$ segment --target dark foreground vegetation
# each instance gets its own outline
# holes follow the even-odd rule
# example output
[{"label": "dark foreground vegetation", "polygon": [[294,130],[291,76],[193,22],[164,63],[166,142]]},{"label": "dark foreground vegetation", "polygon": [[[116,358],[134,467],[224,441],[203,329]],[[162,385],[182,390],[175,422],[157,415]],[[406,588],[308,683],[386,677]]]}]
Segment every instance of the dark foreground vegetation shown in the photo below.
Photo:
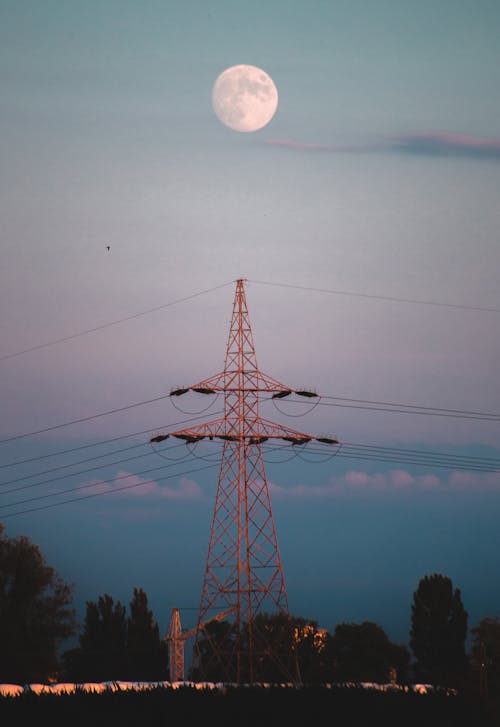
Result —
[{"label": "dark foreground vegetation", "polygon": [[[445,575],[432,574],[421,579],[413,595],[409,646],[392,643],[378,623],[338,623],[331,634],[310,619],[280,614],[258,614],[252,622],[253,650],[249,646],[247,625],[215,620],[205,625],[195,663],[187,677],[192,682],[239,683],[248,681],[253,668],[253,682],[278,684],[284,681],[308,685],[298,688],[231,687],[222,691],[185,685],[175,690],[169,684],[167,645],[150,610],[146,593],[135,587],[128,609],[107,593],[88,603],[83,624],[77,624],[72,606],[73,586],[65,583],[47,563],[39,549],[27,537],[7,538],[0,522],[0,685],[73,684],[126,681],[164,683],[142,691],[131,690],[88,693],[79,688],[75,694],[36,694],[27,689],[18,696],[0,696],[0,727],[40,724],[89,727],[139,725],[194,724],[197,719],[220,725],[336,725],[340,727],[374,724],[423,727],[500,726],[500,616],[485,617],[472,629],[459,591]],[[347,682],[386,685],[388,689],[336,686]],[[78,645],[63,652],[62,643],[79,632]],[[426,694],[417,694],[410,687],[416,684],[436,685]],[[469,650],[465,646],[468,633],[471,638]],[[299,678],[284,678],[285,673]]]},{"label": "dark foreground vegetation", "polygon": [[276,686],[269,688],[231,687],[224,691],[186,687],[175,689],[161,687],[147,691],[108,692],[99,694],[41,695],[24,694],[19,697],[0,697],[0,724],[20,727],[37,723],[68,727],[124,727],[133,726],[214,724],[233,727],[291,725],[362,727],[369,725],[383,725],[389,727],[488,727],[500,724],[493,712],[474,698],[448,695],[444,693],[424,694],[397,692],[381,692],[354,687],[334,687],[330,689],[319,687],[289,688]]}]

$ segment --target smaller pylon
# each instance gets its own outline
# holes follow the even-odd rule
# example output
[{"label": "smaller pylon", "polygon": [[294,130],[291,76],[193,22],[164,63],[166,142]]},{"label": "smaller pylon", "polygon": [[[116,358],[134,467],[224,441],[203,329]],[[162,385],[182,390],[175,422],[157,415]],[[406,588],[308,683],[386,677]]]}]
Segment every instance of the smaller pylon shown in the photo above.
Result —
[{"label": "smaller pylon", "polygon": [[184,681],[184,638],[182,632],[179,609],[173,608],[167,637],[169,664],[169,677],[171,682]]},{"label": "smaller pylon", "polygon": [[208,623],[215,622],[223,620],[232,614],[234,610],[233,608],[227,609],[221,612],[205,622],[200,624],[189,630],[184,632],[182,630],[179,608],[173,608],[169,628],[165,639],[168,645],[169,671],[170,682],[183,682],[185,679],[185,668],[184,664],[185,642],[200,630],[204,630]]}]

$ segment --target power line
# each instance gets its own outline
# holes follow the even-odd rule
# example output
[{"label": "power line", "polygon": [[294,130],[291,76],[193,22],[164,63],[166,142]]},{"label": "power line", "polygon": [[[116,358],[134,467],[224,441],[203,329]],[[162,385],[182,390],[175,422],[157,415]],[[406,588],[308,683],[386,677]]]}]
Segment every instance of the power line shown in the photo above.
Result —
[{"label": "power line", "polygon": [[357,461],[364,461],[390,463],[397,463],[401,465],[423,467],[429,468],[430,467],[458,471],[493,473],[499,472],[500,470],[496,469],[482,467],[460,466],[453,466],[448,463],[440,462],[427,462],[420,460],[404,459],[394,456],[395,457],[368,455],[356,452],[351,453],[344,451],[337,456],[342,459],[353,459]]},{"label": "power line", "polygon": [[338,457],[365,461],[390,462],[421,467],[444,469],[458,471],[466,471],[490,473],[500,473],[500,461],[496,467],[486,467],[466,465],[465,463],[455,463],[434,460],[428,461],[424,459],[414,459],[407,457],[384,455],[379,456],[375,453],[365,453],[357,451],[350,451],[346,449],[339,453]]},{"label": "power line", "polygon": [[469,461],[490,463],[496,466],[500,465],[500,459],[485,457],[480,457],[472,455],[459,455],[431,450],[426,451],[397,447],[391,447],[376,445],[368,445],[360,443],[355,443],[345,442],[342,446],[347,447],[358,448],[370,450],[380,450],[389,453],[395,452],[398,453],[406,453],[412,455],[422,454],[429,457],[448,458],[455,460],[464,460]]},{"label": "power line", "polygon": [[234,281],[229,281],[222,284],[184,297],[126,317],[99,325],[89,329],[72,334],[47,342],[42,343],[16,352],[0,356],[0,361],[14,358],[24,354],[52,346],[61,343],[126,322],[190,300],[230,285]]},{"label": "power line", "polygon": [[478,458],[459,455],[451,455],[443,453],[430,453],[394,448],[379,447],[367,445],[345,443],[338,456],[344,458],[365,459],[380,461],[389,461],[428,467],[435,467],[458,470],[493,472],[500,471],[500,460],[491,458]]},{"label": "power line", "polygon": [[170,397],[166,394],[151,399],[138,402],[121,407],[99,413],[67,422],[54,425],[37,430],[12,436],[6,439],[0,440],[0,444],[9,442],[59,429],[76,424],[86,422],[98,418],[117,413],[141,406],[163,400]]},{"label": "power line", "polygon": [[[414,411],[416,405],[400,404],[396,402],[374,402],[366,401],[370,406],[369,407],[359,406],[353,406],[357,408],[372,409],[378,411],[391,411],[399,413],[431,414],[441,416],[457,416],[469,418],[481,418],[487,417],[487,420],[497,420],[492,418],[496,416],[490,413],[472,412],[468,413],[464,410],[440,409],[433,407],[417,407],[426,411]],[[1,487],[38,476],[59,470],[64,469],[98,459],[111,456],[123,451],[127,451],[136,447],[144,446],[145,442],[112,452],[99,455],[63,465],[41,472],[13,479],[0,483]],[[59,455],[85,448],[97,446],[101,444],[126,438],[139,434],[147,433],[153,431],[153,429],[148,429],[141,432],[105,440],[99,443],[90,445],[83,445],[79,447],[48,455],[44,455],[39,458],[31,458],[7,465],[2,465],[3,467],[30,462],[40,459]],[[88,417],[84,419],[85,420],[109,414],[129,408],[153,402],[159,399],[167,398],[167,395],[143,402],[140,402],[113,410]],[[128,461],[134,458],[129,458],[126,460],[121,459],[117,461],[103,463],[97,467],[70,474],[69,476],[73,476],[97,469]],[[403,411],[372,406],[370,405],[379,403],[404,407]],[[54,481],[53,477],[51,479],[36,483],[12,490],[4,491],[4,494],[33,486],[45,484]],[[321,398],[331,399],[331,400],[352,402],[355,401],[361,402],[366,400],[352,399],[341,397],[326,396]],[[343,405],[338,403],[318,402],[325,406],[340,406],[353,407],[352,403]],[[191,421],[203,418],[203,415],[171,424],[171,427]],[[83,420],[73,420],[75,421],[65,424],[56,425],[56,428],[66,426]],[[17,438],[28,436],[37,432],[21,435],[17,435]],[[302,403],[294,400],[290,400],[294,403]],[[342,456],[346,456],[346,450]],[[47,429],[38,431],[46,431],[51,428]],[[465,463],[469,460],[466,458]],[[479,417],[474,415],[482,415]],[[139,455],[142,457],[147,455]]]},{"label": "power line", "polygon": [[[26,499],[11,503],[7,503],[1,506],[0,510],[4,508],[11,507],[39,500],[46,499],[69,493],[74,492],[104,484],[108,484],[119,480],[163,470],[168,469],[175,466],[178,463],[172,463],[168,465],[161,465],[157,467],[150,468],[137,472],[121,475],[97,482],[87,483],[50,493],[46,493],[42,495],[37,495]],[[46,484],[54,482],[60,478],[56,478],[40,484]]]},{"label": "power line", "polygon": [[498,308],[449,303],[431,300],[413,299],[362,293],[350,291],[345,291],[304,286],[292,284],[278,283],[268,281],[252,280],[250,278],[249,282],[262,285],[294,289],[327,294],[331,294],[381,300],[389,302],[393,302],[434,306],[484,312],[500,313],[500,309]]},{"label": "power line", "polygon": [[[148,442],[141,442],[140,444],[132,445],[109,452],[97,455],[87,458],[48,469],[47,470],[26,475],[9,480],[0,483],[0,487],[3,487],[33,478],[41,476],[80,465],[85,463],[112,456],[119,453],[146,446]],[[100,465],[100,468],[116,464],[112,462],[108,462]],[[0,494],[6,494],[10,491],[4,491]],[[68,476],[74,476],[71,472]]]},{"label": "power line", "polygon": [[[352,443],[344,443],[341,451],[332,454],[344,457],[385,462],[394,461],[421,466],[444,467],[448,469],[458,468],[489,472],[500,466],[500,461],[489,458],[468,457],[441,453],[423,453],[416,450],[382,447]],[[401,413],[475,419],[486,421],[500,421],[500,415],[489,413],[421,406],[395,402],[374,401],[334,396],[317,397],[321,406],[332,406]],[[356,296],[366,298],[374,298],[395,302],[414,303],[493,312],[500,312],[498,309],[476,307],[439,302],[396,298],[259,281],[252,281],[261,284],[325,293]],[[36,501],[57,497],[92,487],[164,469],[179,464],[175,462],[170,464],[116,477],[109,480],[85,484],[51,493],[47,493],[4,505],[4,508],[16,507]],[[154,398],[34,431],[16,435],[0,441],[4,443],[47,432],[152,403],[169,398],[170,394]],[[224,284],[131,316],[16,353],[1,357],[1,360],[90,333],[179,303],[229,285]],[[73,477],[147,456],[152,453],[147,453],[106,463],[81,471],[8,490],[4,494],[49,484],[66,477]],[[106,457],[143,446],[139,444],[69,464],[59,466],[38,474],[25,476],[2,484],[6,485],[82,464],[86,462]],[[10,514],[7,517],[93,497],[147,484],[143,482],[103,492],[96,493]],[[212,468],[215,463],[198,469],[146,481],[152,482]],[[307,451],[324,454],[326,449],[312,447],[307,450],[296,447],[297,454]],[[83,445],[66,451],[72,452],[93,445]],[[126,435],[105,441],[114,441],[134,435]],[[34,461],[40,458],[28,458],[20,463]],[[142,433],[154,431],[149,429]]]},{"label": "power line", "polygon": [[[432,450],[420,450],[398,447],[388,447],[349,442],[339,442],[339,447],[332,452],[332,456],[340,456],[340,454],[351,457],[354,452],[358,451],[365,455],[372,453],[376,456],[390,458],[394,461],[397,460],[412,459],[424,465],[431,465],[436,461],[450,469],[460,468],[464,469],[483,468],[487,471],[496,471],[500,466],[500,459],[496,458],[454,454]],[[280,442],[273,443],[269,441],[262,446],[266,452],[271,452],[289,450],[311,452],[324,455],[332,449],[332,445],[321,445],[313,441],[308,443],[290,446],[288,442],[284,444]],[[198,456],[195,450],[196,445],[190,445],[194,448],[190,451],[196,459]],[[213,447],[218,442],[209,440],[206,444]]]},{"label": "power line", "polygon": [[[148,456],[151,456],[152,452],[150,451],[143,454],[136,455],[111,462],[102,464],[73,473],[63,475],[38,482],[20,486],[12,489],[2,491],[0,494],[5,495],[23,490],[41,486],[45,484],[51,484],[60,480],[84,474],[105,468],[124,463]],[[58,469],[73,466],[71,465],[66,465]],[[20,478],[18,481],[26,478]],[[1,483],[4,485],[9,483]],[[13,480],[12,483],[17,481]]]},{"label": "power line", "polygon": [[[492,458],[468,457],[438,452],[421,452],[417,450],[352,443],[343,443],[340,451],[331,456],[367,461],[390,462],[397,462],[408,465],[448,469],[484,472],[500,472],[500,461]],[[156,471],[160,471],[176,466],[176,462],[171,464],[139,471],[96,482],[81,485],[52,493],[47,493],[4,505],[0,509],[14,507],[79,491]],[[74,498],[49,505],[8,514],[2,514],[2,519],[76,501],[82,499],[140,486],[183,475],[215,467],[219,463],[214,463],[195,470],[186,471],[169,476],[164,476],[133,485],[120,488],[79,498]],[[298,454],[308,452],[325,455],[325,447],[305,447],[295,451]],[[290,445],[283,445],[277,446],[264,446],[263,450],[271,452],[278,450],[290,449]]]},{"label": "power line", "polygon": [[438,412],[449,413],[453,415],[465,415],[469,416],[476,415],[482,417],[488,417],[500,420],[500,414],[488,412],[471,411],[437,407],[432,407],[394,402],[366,400],[334,396],[328,396],[322,395],[321,398],[326,399],[361,403],[368,404],[389,406],[393,406],[401,408],[416,409],[422,410],[426,412]]},{"label": "power line", "polygon": [[[430,466],[438,462],[443,466],[449,469],[472,469],[481,468],[487,471],[495,471],[500,468],[500,459],[465,455],[456,455],[442,452],[417,450],[404,448],[368,445],[360,443],[340,442],[341,448],[336,456],[342,456],[352,458],[357,452],[365,456],[371,455],[378,458],[384,457],[391,461],[403,461],[412,459],[412,463]],[[318,454],[325,454],[327,447],[313,444],[308,444],[302,449],[295,445],[296,451],[308,451]],[[277,447],[266,445],[267,451],[280,450],[288,445],[281,445]]]},{"label": "power line", "polygon": [[[200,414],[200,415],[166,425],[166,424],[144,430],[99,441],[100,442],[86,444],[60,451],[16,461],[9,463],[0,464],[0,469],[16,466],[49,458],[63,455],[86,449],[111,443],[135,436],[146,434],[170,427],[176,427],[183,424],[195,421],[206,416],[206,414]],[[222,411],[218,411],[211,413],[211,415],[223,413]]]},{"label": "power line", "polygon": [[[360,409],[370,411],[375,411],[393,413],[422,415],[443,417],[448,418],[498,422],[500,421],[500,414],[496,414],[488,412],[478,412],[440,408],[434,407],[429,407],[392,402],[378,402],[367,400],[355,399],[319,395],[316,406],[330,406],[339,408]],[[286,403],[306,405],[310,405],[310,403],[299,400],[291,399],[287,399]],[[281,414],[287,415],[287,412],[279,408],[275,400],[272,401]],[[326,399],[332,400],[332,402],[326,402],[321,400]],[[358,403],[341,403],[339,402],[360,402]],[[272,398],[266,400],[271,402]]]},{"label": "power line", "polygon": [[[500,421],[500,415],[489,412],[482,412],[430,407],[393,402],[380,402],[334,396],[322,396],[318,398],[341,402],[359,402],[359,404],[345,404],[324,402],[320,401],[318,405],[346,408],[368,409],[378,411],[385,411],[395,413],[404,413],[423,414],[453,418],[479,419],[485,421]],[[0,440],[1,444],[59,429],[117,413],[170,398],[170,394],[165,394],[151,399],[133,403],[128,405],[81,418],[43,428],[38,430],[19,434]],[[304,402],[296,400],[289,400],[289,402],[304,404]],[[382,408],[379,404],[395,408]],[[1,468],[10,465],[0,465]],[[402,408],[406,411],[398,411]]]},{"label": "power line", "polygon": [[[235,281],[229,281],[222,284],[146,310],[87,329],[17,351],[0,356],[0,362],[10,359],[38,350],[49,347],[117,325],[130,321],[193,299],[206,294],[226,287]],[[500,313],[499,308],[448,303],[440,301],[404,298],[347,291],[312,287],[293,284],[279,283],[269,281],[249,280],[253,283],[263,285],[301,290],[318,293],[339,295],[411,304],[427,305],[475,311]]]},{"label": "power line", "polygon": [[[165,480],[183,476],[212,468],[217,465],[207,465],[207,466],[157,478],[154,480],[149,480],[131,485],[124,486],[103,492],[97,493],[93,493],[59,502],[19,511],[2,515],[2,520],[24,514],[47,509],[58,506],[69,504],[73,502],[97,497],[135,488]],[[131,474],[130,476],[135,476]]]},{"label": "power line", "polygon": [[332,406],[340,408],[360,409],[370,411],[374,411],[391,413],[410,414],[418,415],[435,416],[447,418],[476,420],[481,421],[489,421],[496,422],[500,421],[500,416],[492,417],[486,415],[482,416],[469,415],[465,414],[455,414],[426,410],[419,410],[416,408],[413,410],[386,407],[331,403],[319,402],[319,406]]},{"label": "power line", "polygon": [[[492,472],[500,470],[500,459],[460,455],[431,451],[423,451],[393,447],[386,447],[347,442],[341,444],[342,449],[338,453],[334,451],[331,456],[339,456],[351,458],[367,459],[379,461],[393,461],[422,466],[432,466],[449,469],[456,469]],[[139,457],[130,457],[68,475],[75,476],[129,461]],[[46,480],[10,490],[2,494],[8,493],[52,483],[64,478],[64,476]],[[303,451],[324,455],[327,448],[310,445],[303,450],[296,448],[295,453]],[[269,452],[293,449],[287,444],[266,445],[265,451]],[[179,458],[179,462],[185,460],[188,455],[201,459],[194,450],[190,449],[185,458]],[[185,446],[184,444],[178,444],[167,448],[170,450]],[[159,467],[152,470],[147,470],[136,473],[138,475],[163,468]],[[43,497],[50,497],[61,493],[52,493]],[[176,462],[166,466],[174,466]],[[66,493],[76,488],[70,488]]]},{"label": "power line", "polygon": [[[414,466],[485,472],[500,472],[500,460],[492,458],[458,455],[432,451],[423,452],[418,450],[353,443],[341,443],[341,449],[332,453],[331,457],[340,457],[366,461],[395,462]],[[52,493],[47,493],[11,503],[6,503],[3,508],[15,507],[35,501],[51,498],[127,478],[141,475],[175,466],[179,462],[172,462],[171,464],[122,475],[96,483],[88,483]],[[305,452],[322,455],[326,453],[326,447],[308,446],[297,448],[292,455],[300,455]],[[136,459],[138,457],[132,457],[105,464],[69,475],[74,476],[105,467]],[[28,485],[8,491],[13,492],[52,483],[64,478],[64,476]],[[295,449],[289,445],[266,445],[263,449],[267,452],[282,451],[286,449]],[[170,446],[169,449],[177,448],[185,444]],[[197,458],[194,450],[187,452]],[[186,461],[184,456],[179,461]],[[315,460],[305,460],[311,462]]]},{"label": "power line", "polygon": [[[486,472],[495,472],[500,471],[500,460],[491,458],[470,457],[445,453],[425,452],[352,443],[342,443],[342,449],[331,453],[328,459],[335,457],[386,462],[396,462],[424,467],[435,467],[449,469]],[[5,491],[0,494],[4,495],[44,485],[50,485],[67,477],[77,476],[106,467],[124,463],[136,459],[153,454],[153,453],[123,459],[84,470],[65,476],[52,478]],[[44,499],[79,490],[81,486],[75,486],[66,490],[35,497],[13,503],[7,503],[2,507],[10,507],[37,499]],[[303,449],[296,449],[289,459],[301,453],[312,453],[324,456],[327,452],[325,448],[310,446]],[[174,462],[168,465],[114,478],[102,482],[109,482],[126,477],[144,474],[164,467],[175,466],[178,462]],[[279,451],[294,450],[288,445],[270,446],[263,447],[266,453]],[[198,456],[192,449],[185,457],[179,458],[179,462],[185,461],[189,453],[196,459],[207,460],[202,456]],[[82,486],[83,488],[93,486],[97,483],[93,483]],[[180,444],[168,449],[173,449],[186,445]]]},{"label": "power line", "polygon": [[[163,429],[170,425],[165,425],[165,424],[156,428],[144,430],[103,440],[97,442],[81,445],[67,449],[27,458],[7,463],[0,464],[0,469],[4,469],[43,460],[76,452],[82,450],[100,446],[104,444],[112,443],[124,439],[143,434],[147,434],[157,430],[155,429]],[[121,450],[114,450],[114,452],[104,454],[98,456],[107,456]]]},{"label": "power line", "polygon": [[[500,421],[500,416],[490,412],[483,412],[422,406],[396,402],[376,401],[326,395],[319,397],[318,404],[322,406],[330,406],[396,413],[428,415],[452,418],[462,418],[486,421]],[[152,403],[169,398],[169,394],[146,400],[56,425],[31,432],[20,434],[0,441],[0,444],[72,425]],[[105,440],[92,444],[83,445],[65,450],[0,465],[0,469],[36,461],[73,452],[111,442],[154,431],[153,429],[142,430],[142,431]],[[100,455],[48,470],[42,474],[61,469],[117,453],[113,452]],[[204,414],[171,424],[175,426],[202,418]],[[23,479],[27,479],[36,475],[28,475],[24,477],[0,483],[0,487]],[[289,399],[287,403],[300,404],[308,404],[299,400]],[[287,413],[279,409],[283,415]],[[321,399],[331,400],[325,402]],[[117,451],[124,451],[129,448]]]},{"label": "power line", "polygon": [[[340,447],[331,453],[331,457],[339,457],[369,459],[380,461],[393,461],[429,467],[435,466],[440,468],[492,472],[500,471],[500,459],[463,455],[456,455],[442,452],[414,450],[414,449],[368,445],[360,443],[340,442]],[[278,444],[271,444],[269,442],[262,446],[265,453],[281,452],[287,450],[303,453],[313,452],[313,454],[326,455],[331,446],[322,446],[312,443],[300,445]],[[192,456],[197,457],[194,451]]]},{"label": "power line", "polygon": [[[382,461],[393,461],[404,461],[408,464],[428,465],[472,469],[482,468],[489,472],[499,467],[499,462],[490,458],[474,458],[438,453],[423,453],[413,450],[407,451],[396,448],[377,448],[367,445],[345,443],[341,457],[366,459],[368,449],[370,458]],[[482,412],[419,406],[394,402],[374,401],[334,396],[317,397],[331,400],[331,402],[317,402],[325,406],[340,406],[406,413],[427,414],[442,416],[462,417],[496,421],[500,418],[491,412],[486,413]],[[72,467],[142,446],[146,443],[142,443],[60,466],[41,472],[9,480],[0,484],[1,487],[45,474]],[[71,473],[62,477],[52,478],[2,492],[4,495],[21,490],[48,484],[58,480],[79,475],[150,455],[150,453],[104,463],[99,466]],[[12,466],[68,453],[154,431],[153,427],[149,429],[105,440],[93,444],[83,445],[58,452],[22,460],[12,463],[2,465],[2,467]],[[16,439],[95,418],[168,398],[169,394],[158,397],[87,417],[11,438]],[[168,425],[172,427],[200,419],[207,415],[202,414]],[[394,407],[401,407],[402,411],[398,409],[379,407],[379,403]],[[365,403],[370,406],[360,406],[351,402]],[[305,403],[291,399],[292,403]],[[340,405],[341,401],[350,403]],[[156,430],[166,428],[157,426]]]},{"label": "power line", "polygon": [[[325,396],[321,398],[352,403],[348,404],[335,403],[331,405],[341,407],[366,409],[396,413],[401,413],[399,409],[405,409],[417,414],[427,414],[431,413],[435,416],[441,416],[499,421],[500,415],[481,412],[472,412],[432,407],[425,407],[394,402],[377,402],[341,397],[332,397]],[[403,299],[357,293],[262,281],[251,281],[258,284],[334,294],[353,295],[370,298],[377,298],[394,301],[425,304],[494,312],[500,312],[500,309],[478,307],[444,303],[436,301],[430,301]],[[162,305],[91,329],[19,352],[0,357],[0,361],[39,348],[51,345],[135,318],[200,296],[207,293],[228,286],[230,281],[223,284]],[[165,395],[156,398],[136,403],[108,411],[26,433],[20,434],[1,440],[0,444],[62,428],[126,410],[164,399],[169,395]],[[323,406],[328,405],[324,402],[320,402]],[[383,406],[392,408],[379,408]],[[11,465],[0,465],[2,467]]]},{"label": "power line", "polygon": [[[402,464],[431,468],[436,467],[442,469],[466,471],[491,472],[500,472],[500,460],[493,460],[489,463],[476,463],[472,460],[448,459],[442,459],[434,457],[426,457],[423,453],[412,455],[395,452],[385,452],[382,447],[379,452],[376,448],[367,450],[351,445],[344,444],[338,452],[332,454],[332,458],[364,460],[386,462],[396,462]],[[326,451],[318,448],[305,447],[297,451],[299,455],[311,453],[324,456]]]}]

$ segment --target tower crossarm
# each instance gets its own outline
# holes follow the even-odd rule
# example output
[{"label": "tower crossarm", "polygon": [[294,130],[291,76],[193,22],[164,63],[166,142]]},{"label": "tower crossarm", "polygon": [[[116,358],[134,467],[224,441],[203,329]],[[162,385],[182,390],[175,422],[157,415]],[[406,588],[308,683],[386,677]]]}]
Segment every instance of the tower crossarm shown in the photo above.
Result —
[{"label": "tower crossarm", "polygon": [[297,393],[304,396],[317,397],[318,395],[311,391],[296,390],[282,383],[258,369],[247,367],[243,370],[235,369],[224,371],[189,386],[180,388],[172,388],[170,396],[180,396],[190,391],[202,394],[210,394],[234,392],[259,392],[272,394],[278,399],[293,393]]},{"label": "tower crossarm", "polygon": [[340,444],[338,439],[323,437],[318,437],[259,417],[241,433],[241,428],[237,426],[237,421],[233,427],[232,422],[226,418],[222,418],[188,428],[154,436],[149,441],[153,443],[160,442],[170,437],[183,440],[188,444],[193,444],[203,440],[210,440],[219,439],[225,441],[238,441],[250,444],[260,444],[270,439],[289,441],[292,445],[306,444],[313,440],[328,444]]}]

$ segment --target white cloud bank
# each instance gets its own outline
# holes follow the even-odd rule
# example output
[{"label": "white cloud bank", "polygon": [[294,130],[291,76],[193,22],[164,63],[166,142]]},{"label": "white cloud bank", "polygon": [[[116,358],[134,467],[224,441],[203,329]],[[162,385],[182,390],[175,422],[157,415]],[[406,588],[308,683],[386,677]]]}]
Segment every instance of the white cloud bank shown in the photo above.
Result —
[{"label": "white cloud bank", "polygon": [[[445,478],[441,478],[432,473],[416,476],[403,469],[396,469],[381,473],[369,473],[358,470],[351,470],[338,477],[333,477],[323,485],[300,484],[287,487],[269,481],[269,489],[273,498],[318,499],[367,494],[443,492],[500,492],[500,472],[476,472],[454,471]],[[174,485],[163,485],[153,480],[145,479],[125,471],[118,471],[112,484],[96,481],[86,486],[90,488],[97,487],[102,494],[115,492],[117,497],[131,499],[191,501],[199,500],[204,497],[201,487],[195,480],[181,476]]]},{"label": "white cloud bank", "polygon": [[339,477],[333,478],[324,485],[309,485],[303,484],[287,487],[273,483],[269,484],[271,495],[280,497],[317,499],[356,494],[380,494],[398,492],[463,491],[500,492],[500,472],[485,473],[454,471],[446,478],[440,478],[434,474],[419,475],[415,476],[405,470],[396,469],[388,472],[371,474],[361,471],[352,470]]}]

